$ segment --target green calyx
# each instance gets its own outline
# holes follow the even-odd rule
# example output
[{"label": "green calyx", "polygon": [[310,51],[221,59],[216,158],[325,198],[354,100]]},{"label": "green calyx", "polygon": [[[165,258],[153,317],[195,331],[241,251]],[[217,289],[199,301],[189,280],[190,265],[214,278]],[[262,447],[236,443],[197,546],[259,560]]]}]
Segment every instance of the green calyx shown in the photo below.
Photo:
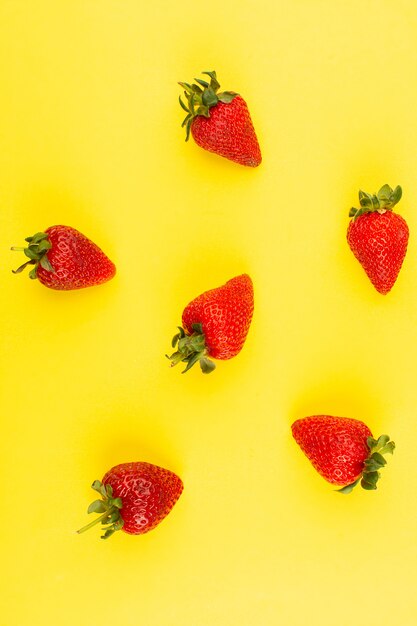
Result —
[{"label": "green calyx", "polygon": [[370,194],[361,190],[359,192],[359,198],[360,208],[351,207],[349,214],[349,217],[353,217],[354,220],[364,213],[379,211],[380,212],[391,211],[396,204],[398,203],[402,196],[402,188],[398,186],[393,190],[390,186],[386,184],[379,190],[377,194]]},{"label": "green calyx", "polygon": [[223,103],[230,103],[238,94],[232,92],[226,91],[218,93],[220,85],[217,79],[215,71],[201,72],[210,77],[210,83],[205,80],[195,78],[196,83],[192,84],[181,82],[179,84],[184,90],[185,104],[180,95],[179,100],[180,105],[187,114],[182,124],[186,129],[186,141],[188,141],[192,122],[195,117],[199,116],[210,117],[210,108],[217,105],[219,101]]},{"label": "green calyx", "polygon": [[376,440],[371,437],[366,438],[369,449],[369,455],[364,464],[364,468],[362,474],[357,480],[341,489],[337,490],[340,493],[347,494],[351,492],[356,485],[360,482],[362,488],[366,490],[376,490],[378,481],[380,477],[380,470],[385,466],[387,462],[383,455],[386,454],[393,454],[395,448],[395,444],[388,435],[382,435]]},{"label": "green calyx", "polygon": [[171,368],[180,362],[183,362],[187,364],[182,373],[187,372],[195,363],[199,362],[202,372],[205,374],[211,373],[216,367],[214,362],[207,357],[207,351],[205,343],[205,339],[201,324],[193,324],[192,328],[194,332],[190,335],[186,334],[183,328],[179,327],[179,332],[174,337],[172,341],[172,347],[178,349],[170,356],[166,355],[171,362]]},{"label": "green calyx", "polygon": [[29,260],[27,261],[15,270],[12,270],[14,274],[21,273],[28,265],[34,266],[29,273],[29,277],[32,279],[37,279],[37,270],[39,265],[46,270],[50,272],[54,272],[54,269],[47,258],[46,253],[51,249],[52,245],[48,238],[48,233],[40,232],[24,240],[29,243],[27,247],[12,247],[11,250],[16,251],[22,251]]},{"label": "green calyx", "polygon": [[87,511],[89,513],[100,513],[99,517],[77,531],[78,534],[82,533],[99,523],[103,525],[104,534],[100,538],[106,539],[122,528],[124,524],[124,522],[120,514],[120,510],[123,506],[121,498],[113,498],[113,488],[108,484],[104,485],[99,480],[95,480],[92,485],[92,489],[98,492],[102,497],[102,499],[98,499],[91,503]]}]

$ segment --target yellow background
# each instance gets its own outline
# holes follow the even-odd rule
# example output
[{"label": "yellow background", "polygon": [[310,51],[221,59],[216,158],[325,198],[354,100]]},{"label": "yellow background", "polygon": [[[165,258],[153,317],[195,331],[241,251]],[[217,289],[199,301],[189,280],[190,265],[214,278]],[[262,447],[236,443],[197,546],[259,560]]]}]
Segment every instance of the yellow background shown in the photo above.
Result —
[{"label": "yellow background", "polygon": [[[416,361],[417,339],[417,9],[413,0],[269,0],[213,0],[209,3],[131,0],[0,1],[0,145],[2,389],[2,593],[1,626],[279,626],[415,625],[417,475],[414,466],[417,413]],[[242,272],[249,272],[255,284],[255,315],[245,348],[235,360],[218,364],[217,372],[206,378],[196,368],[184,377],[164,359],[184,305],[196,295]],[[366,421],[376,436],[386,431],[398,444],[376,492],[339,496],[313,469],[290,436],[290,423],[314,412],[348,416]],[[94,496],[89,485],[115,463],[143,459],[175,470],[185,482],[184,494],[160,528],[140,538],[120,533],[107,542],[99,540],[99,528],[79,537],[74,531],[89,520],[85,510]],[[248,101],[265,160],[259,169],[243,168],[184,142],[176,80],[190,80],[205,69],[216,69],[223,88],[239,91]],[[396,286],[386,298],[376,293],[345,243],[348,214],[360,187],[374,192],[384,183],[403,185],[404,194],[398,210],[407,219],[411,234],[408,254]],[[117,264],[118,276],[103,287],[69,293],[54,292],[9,271],[22,260],[9,246],[22,244],[23,238],[56,223],[71,224],[95,240]]]}]

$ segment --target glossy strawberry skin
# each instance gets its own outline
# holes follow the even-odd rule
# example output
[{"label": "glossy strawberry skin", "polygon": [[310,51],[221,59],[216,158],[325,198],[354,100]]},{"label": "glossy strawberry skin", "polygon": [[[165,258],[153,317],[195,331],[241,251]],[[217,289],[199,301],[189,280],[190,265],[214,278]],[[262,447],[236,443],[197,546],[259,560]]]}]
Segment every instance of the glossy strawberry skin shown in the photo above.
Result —
[{"label": "glossy strawberry skin", "polygon": [[319,474],[329,482],[336,485],[343,486],[350,484],[357,480],[364,470],[364,464],[369,455],[370,450],[366,439],[373,436],[370,430],[363,422],[351,418],[337,417],[322,415],[318,415],[300,419],[293,423],[292,428],[293,436],[307,457],[311,462]]},{"label": "glossy strawberry skin", "polygon": [[183,312],[182,319],[183,326],[186,332],[191,334],[193,324],[201,324],[208,355],[219,360],[227,360],[235,356],[241,351],[246,339],[252,319],[254,307],[254,295],[252,281],[246,273],[232,279],[222,286],[203,293],[187,305]]},{"label": "glossy strawberry skin", "polygon": [[351,221],[348,228],[347,239],[350,247],[355,256],[361,264],[372,283],[378,292],[384,295],[388,293],[394,286],[406,254],[409,235],[409,231],[406,221],[398,214],[391,211],[386,211],[382,213],[376,212],[366,213]]},{"label": "glossy strawberry skin", "polygon": [[77,230],[69,226],[57,225],[44,230],[52,246],[47,253],[47,257],[55,272],[51,272],[39,265],[37,269],[37,277],[42,284],[49,288],[57,290],[71,290],[98,285],[108,281],[115,275],[116,269],[112,262],[97,245]]},{"label": "glossy strawberry skin", "polygon": [[237,94],[230,103],[219,102],[210,109],[210,117],[198,116],[194,118],[191,124],[191,133],[196,143],[202,148],[245,166],[256,167],[261,164],[262,158],[259,145],[247,105],[243,98]]},{"label": "glossy strawberry skin", "polygon": [[113,497],[121,498],[123,504],[120,514],[124,522],[122,530],[128,534],[137,535],[146,533],[153,529],[168,515],[183,491],[183,484],[180,478],[174,473],[168,470],[146,462],[133,462],[118,465],[109,470],[103,478],[103,484],[112,486],[113,492]]}]

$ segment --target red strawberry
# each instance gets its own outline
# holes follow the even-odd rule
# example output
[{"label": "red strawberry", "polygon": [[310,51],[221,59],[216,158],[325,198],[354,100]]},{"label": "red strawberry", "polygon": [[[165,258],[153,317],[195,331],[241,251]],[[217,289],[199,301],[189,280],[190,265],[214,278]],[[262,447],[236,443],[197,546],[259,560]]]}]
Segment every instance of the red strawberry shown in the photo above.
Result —
[{"label": "red strawberry", "polygon": [[253,167],[258,166],[262,160],[260,149],[247,105],[243,98],[236,93],[228,91],[218,93],[220,86],[217,80],[216,72],[202,72],[210,77],[210,83],[200,79],[195,79],[198,84],[178,83],[183,87],[187,105],[183,101],[180,96],[180,105],[188,113],[183,123],[186,128],[186,140],[188,140],[190,131],[196,143],[203,148],[240,164]]},{"label": "red strawberry", "polygon": [[101,513],[100,517],[78,531],[79,534],[100,522],[105,528],[102,538],[106,539],[116,531],[121,529],[126,533],[136,535],[146,533],[154,528],[168,515],[183,491],[183,483],[177,475],[168,470],[146,462],[132,462],[118,465],[107,472],[101,482],[97,480],[92,484],[92,488],[101,494],[103,500],[96,500],[88,507],[88,513]]},{"label": "red strawberry", "polygon": [[95,243],[74,228],[67,226],[58,225],[50,227],[45,230],[25,239],[28,243],[27,248],[13,246],[12,250],[23,251],[30,260],[13,272],[18,274],[28,265],[34,265],[29,274],[30,278],[39,280],[44,286],[57,290],[72,290],[101,284],[109,280],[115,275],[116,269],[112,262]]},{"label": "red strawberry", "polygon": [[382,454],[393,453],[395,445],[386,434],[381,436],[376,441],[370,430],[363,422],[349,418],[318,415],[297,420],[292,425],[292,434],[299,445],[320,475],[324,477],[330,483],[345,487],[338,491],[349,494],[359,481],[364,489],[371,490],[376,489],[376,484],[379,478],[379,470],[387,463]]},{"label": "red strawberry", "polygon": [[183,312],[182,318],[183,328],[179,327],[179,332],[173,339],[172,346],[178,350],[169,357],[173,366],[182,361],[188,363],[183,373],[191,368],[199,360],[203,373],[209,373],[215,369],[215,364],[206,357],[210,356],[220,360],[227,360],[237,355],[243,347],[252,319],[254,304],[253,285],[250,278],[246,273],[230,280],[223,286],[207,291],[196,298],[187,305]]},{"label": "red strawberry", "polygon": [[397,278],[406,254],[409,234],[409,230],[406,222],[401,216],[393,212],[392,209],[402,196],[402,190],[399,185],[393,191],[388,185],[384,185],[376,195],[360,191],[359,193],[360,209],[352,208],[349,214],[352,219],[347,230],[347,240],[352,251],[361,264],[377,291],[385,295],[391,290]]}]

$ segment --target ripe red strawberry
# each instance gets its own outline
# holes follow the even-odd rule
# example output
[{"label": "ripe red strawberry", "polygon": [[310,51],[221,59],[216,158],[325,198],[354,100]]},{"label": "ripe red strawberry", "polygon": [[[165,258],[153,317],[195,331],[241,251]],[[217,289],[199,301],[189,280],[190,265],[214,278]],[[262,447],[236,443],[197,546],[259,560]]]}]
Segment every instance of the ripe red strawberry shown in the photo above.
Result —
[{"label": "ripe red strawberry", "polygon": [[67,226],[58,225],[50,227],[45,230],[25,239],[28,243],[27,247],[13,247],[12,250],[23,251],[29,260],[13,272],[20,273],[26,266],[34,265],[29,275],[31,279],[38,279],[46,287],[57,290],[71,290],[98,285],[110,280],[115,274],[116,268],[112,262],[95,243],[74,228]]},{"label": "ripe red strawberry", "polygon": [[188,364],[183,373],[188,371],[198,360],[203,373],[209,373],[215,369],[215,365],[207,356],[222,360],[227,360],[237,355],[243,347],[252,319],[254,304],[253,284],[250,278],[246,273],[232,279],[222,286],[208,291],[202,294],[189,303],[183,311],[182,319],[183,327],[179,327],[179,332],[172,341],[172,346],[178,350],[169,357],[172,366],[182,361]]},{"label": "ripe red strawberry", "polygon": [[168,470],[146,462],[132,462],[118,465],[114,467],[106,473],[101,482],[97,480],[92,484],[92,488],[102,495],[102,500],[96,500],[88,507],[88,513],[100,513],[100,517],[76,532],[81,533],[100,522],[105,528],[102,538],[106,539],[118,530],[134,535],[143,534],[153,529],[168,515],[183,491],[183,484],[180,478],[174,473]]},{"label": "ripe red strawberry", "polygon": [[387,463],[382,454],[393,453],[395,445],[390,439],[388,435],[382,435],[375,441],[370,430],[363,422],[349,418],[318,415],[297,420],[292,425],[292,434],[303,451],[320,475],[324,477],[330,483],[345,487],[338,491],[349,494],[359,481],[364,489],[374,490],[380,476],[378,471]]},{"label": "ripe red strawberry", "polygon": [[196,143],[201,147],[240,164],[253,167],[258,166],[262,160],[260,149],[246,102],[239,94],[228,91],[218,93],[220,86],[217,80],[216,72],[202,72],[210,77],[210,83],[200,79],[194,79],[199,84],[178,83],[185,89],[184,94],[187,104],[179,97],[180,105],[188,113],[182,125],[186,127],[186,140],[189,139],[190,131]]},{"label": "ripe red strawberry", "polygon": [[359,193],[360,209],[352,208],[349,214],[352,219],[347,230],[347,238],[349,245],[355,256],[359,261],[378,292],[385,295],[391,290],[397,278],[406,254],[409,234],[409,230],[406,222],[401,216],[393,212],[392,208],[398,203],[402,195],[402,190],[399,185],[393,191],[388,185],[384,185],[376,195],[360,191]]}]

